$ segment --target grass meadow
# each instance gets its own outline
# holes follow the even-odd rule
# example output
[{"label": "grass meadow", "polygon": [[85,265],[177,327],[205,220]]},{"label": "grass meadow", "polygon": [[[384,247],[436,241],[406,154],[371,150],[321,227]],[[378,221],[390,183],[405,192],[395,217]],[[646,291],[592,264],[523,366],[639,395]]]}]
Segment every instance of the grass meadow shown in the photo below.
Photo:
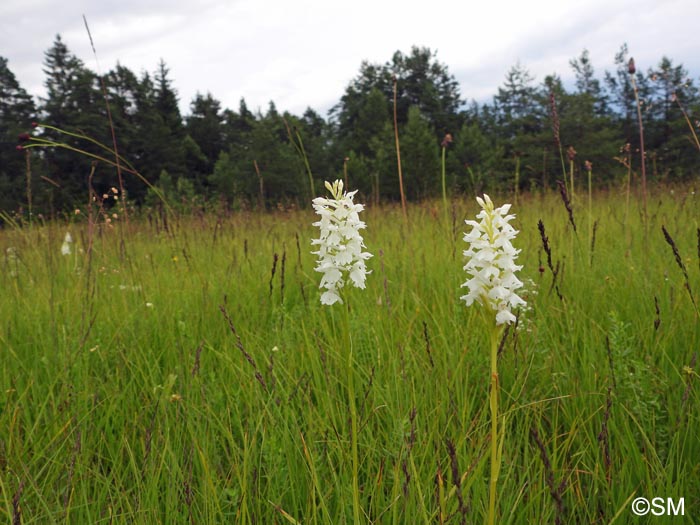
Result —
[{"label": "grass meadow", "polygon": [[[370,269],[366,290],[352,290],[345,305],[322,306],[310,240],[318,235],[312,210],[165,215],[154,213],[90,227],[77,215],[66,222],[0,230],[0,385],[0,522],[18,524],[73,523],[141,523],[352,524],[354,497],[359,498],[363,524],[467,524],[484,522],[488,500],[489,450],[489,342],[478,308],[464,306],[463,234],[479,208],[472,197],[453,201],[447,220],[440,201],[409,206],[406,222],[399,206],[370,207],[362,215]],[[499,356],[501,410],[505,417],[502,470],[498,482],[498,523],[662,523],[665,517],[636,517],[629,506],[636,497],[684,498],[684,515],[672,523],[700,523],[700,322],[700,197],[690,188],[656,187],[650,195],[646,221],[634,198],[627,213],[623,192],[597,192],[589,212],[587,196],[574,203],[575,233],[558,194],[521,196],[512,207],[528,308],[502,338]],[[357,414],[358,487],[354,490],[349,393],[353,393]],[[61,243],[69,230],[74,240],[71,255],[61,255]],[[542,220],[551,256],[550,263],[537,222]],[[492,195],[497,205],[514,198]],[[679,258],[662,231],[665,227]]]}]

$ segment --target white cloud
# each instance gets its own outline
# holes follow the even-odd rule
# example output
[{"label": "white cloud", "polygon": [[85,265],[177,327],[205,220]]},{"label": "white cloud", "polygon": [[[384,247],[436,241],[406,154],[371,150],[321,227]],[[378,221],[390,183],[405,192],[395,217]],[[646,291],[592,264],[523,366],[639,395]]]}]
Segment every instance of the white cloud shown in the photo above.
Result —
[{"label": "white cloud", "polygon": [[693,37],[700,14],[700,3],[695,0],[589,0],[585,2],[554,0],[483,2],[438,2],[358,0],[352,4],[318,0],[208,0],[196,2],[177,0],[65,1],[59,8],[50,0],[26,0],[22,3],[4,2],[0,6],[0,54],[7,57],[21,84],[33,94],[43,94],[42,59],[58,32],[70,48],[90,68],[96,67],[81,15],[87,16],[103,73],[118,61],[137,73],[155,70],[161,57],[166,61],[185,112],[195,92],[211,92],[226,107],[237,108],[240,97],[245,97],[249,107],[265,110],[272,99],[279,109],[301,113],[308,105],[324,112],[338,100],[349,81],[357,74],[362,59],[384,63],[397,49],[407,53],[412,45],[431,47],[461,83],[463,97],[485,100],[495,93],[509,68],[519,60],[541,81],[546,74],[556,72],[565,79],[571,76],[569,61],[587,47],[599,77],[607,69],[612,71],[614,54],[625,41],[641,69],[654,66],[665,53],[697,75],[700,65]]}]

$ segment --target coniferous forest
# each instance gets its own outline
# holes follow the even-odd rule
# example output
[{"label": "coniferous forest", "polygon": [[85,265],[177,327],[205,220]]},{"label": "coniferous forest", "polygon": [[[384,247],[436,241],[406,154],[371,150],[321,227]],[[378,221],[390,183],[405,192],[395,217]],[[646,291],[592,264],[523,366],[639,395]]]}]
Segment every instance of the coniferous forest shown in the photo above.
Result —
[{"label": "coniferous forest", "polygon": [[[176,87],[165,62],[161,61],[154,73],[136,74],[119,63],[102,77],[89,69],[58,35],[44,58],[46,97],[36,101],[17,81],[6,58],[0,57],[0,211],[22,214],[27,208],[29,192],[34,213],[66,212],[86,200],[88,180],[99,195],[116,186],[116,168],[70,148],[106,157],[105,150],[85,136],[118,152],[138,173],[122,172],[126,198],[135,205],[155,204],[160,194],[176,205],[226,204],[234,209],[279,205],[295,205],[312,198],[309,180],[320,190],[322,181],[347,176],[369,203],[399,199],[394,117],[398,126],[406,198],[414,200],[440,195],[443,148],[447,187],[453,194],[518,186],[521,191],[556,186],[556,180],[572,168],[577,176],[592,167],[595,187],[605,187],[638,175],[642,165],[635,85],[643,120],[647,176],[651,182],[682,182],[698,175],[700,93],[682,65],[665,56],[647,69],[630,67],[630,52],[625,44],[613,58],[611,70],[596,70],[586,50],[570,61],[576,82],[566,87],[557,73],[538,81],[519,63],[506,72],[503,83],[489,103],[470,101],[448,69],[430,49],[413,47],[408,54],[398,51],[385,64],[364,63],[326,118],[310,107],[301,115],[279,112],[272,100],[265,111],[251,111],[243,98],[237,108],[224,108],[212,93],[199,94],[191,101],[189,115],[180,114]],[[47,146],[24,148],[28,133],[45,141]]]}]

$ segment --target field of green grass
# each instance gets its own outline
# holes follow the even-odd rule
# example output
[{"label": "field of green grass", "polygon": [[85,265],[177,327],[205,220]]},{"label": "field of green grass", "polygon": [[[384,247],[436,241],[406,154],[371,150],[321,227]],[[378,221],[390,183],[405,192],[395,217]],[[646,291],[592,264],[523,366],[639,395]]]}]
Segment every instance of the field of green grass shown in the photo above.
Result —
[{"label": "field of green grass", "polygon": [[[399,207],[371,208],[362,213],[370,270],[366,290],[352,290],[345,305],[322,306],[310,239],[318,237],[312,210],[257,214],[245,212],[166,217],[155,213],[89,229],[85,221],[0,230],[0,522],[5,523],[139,523],[352,524],[354,499],[359,499],[362,523],[483,523],[488,505],[489,447],[489,343],[478,308],[464,306],[463,234],[479,208],[473,198],[454,202],[447,225],[441,201],[410,206],[406,223]],[[672,523],[700,523],[700,223],[700,197],[689,188],[657,188],[650,197],[646,224],[634,198],[626,218],[625,196],[615,191],[595,195],[591,217],[584,197],[574,204],[575,234],[558,194],[522,196],[513,206],[527,308],[504,335],[499,360],[501,410],[505,417],[502,470],[498,483],[498,523],[666,523],[662,517],[637,518],[629,507],[636,497],[684,498],[684,515]],[[357,413],[357,487],[353,483],[351,392]],[[552,252],[549,266],[538,224],[541,219]],[[74,237],[71,256],[60,253],[66,231]],[[680,260],[663,234],[662,225],[674,243]],[[492,195],[497,205],[513,198]]]}]

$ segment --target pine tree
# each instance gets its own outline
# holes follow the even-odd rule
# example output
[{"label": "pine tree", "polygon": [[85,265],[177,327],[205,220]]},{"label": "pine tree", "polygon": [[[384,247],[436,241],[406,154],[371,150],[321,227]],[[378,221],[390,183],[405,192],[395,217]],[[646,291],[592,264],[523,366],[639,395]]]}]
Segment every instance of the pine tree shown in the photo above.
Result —
[{"label": "pine tree", "polygon": [[696,169],[699,156],[698,150],[681,109],[681,104],[685,107],[690,107],[698,101],[698,90],[682,65],[674,65],[672,60],[663,56],[657,67],[648,71],[646,76],[649,80],[649,99],[647,103],[645,130],[648,155],[652,174],[665,176],[672,174],[674,179],[693,174]]},{"label": "pine tree", "polygon": [[404,183],[408,197],[418,199],[438,195],[440,187],[440,165],[438,144],[434,136],[429,122],[421,113],[419,107],[413,106],[408,111],[408,120],[403,130],[401,141],[402,145],[402,160]]},{"label": "pine tree", "polygon": [[577,93],[585,103],[591,107],[594,113],[598,116],[604,116],[609,114],[607,96],[603,90],[599,81],[595,76],[595,71],[591,62],[588,50],[584,49],[579,57],[571,60],[569,63],[575,74],[575,84],[577,89]]},{"label": "pine tree", "polygon": [[[43,120],[52,126],[70,132],[82,134],[106,145],[111,144],[108,122],[105,117],[104,99],[100,91],[98,77],[85,67],[81,61],[71,53],[58,34],[53,45],[45,54],[45,67],[47,95],[42,108]],[[59,148],[46,151],[49,173],[49,177],[59,188],[55,196],[55,203],[59,209],[72,206],[74,202],[84,199],[87,194],[87,182],[92,172],[94,186],[109,186],[108,180],[114,175],[113,167],[107,165],[93,164],[92,159],[86,156]],[[105,155],[105,152],[88,140],[84,140],[47,130],[45,136],[92,153]],[[47,191],[54,191],[52,185]]]},{"label": "pine tree", "polygon": [[[359,126],[360,114],[367,105],[366,100],[375,89],[383,94],[383,99],[388,105],[393,99],[394,77],[397,83],[397,119],[400,125],[407,124],[409,107],[416,106],[427,119],[437,141],[447,132],[454,131],[461,123],[459,111],[462,105],[458,84],[445,65],[437,61],[436,53],[427,48],[413,47],[407,56],[397,50],[390,61],[382,65],[363,62],[358,75],[348,86],[338,105],[332,109],[331,114],[336,123],[340,141],[354,134]],[[356,149],[353,143],[349,149]]]},{"label": "pine tree", "polygon": [[210,173],[223,147],[223,126],[224,118],[221,112],[221,103],[209,93],[205,95],[197,93],[190,106],[192,112],[186,118],[186,132],[199,147],[206,160],[205,172]]},{"label": "pine tree", "polygon": [[182,176],[186,176],[184,141],[186,135],[178,104],[177,94],[169,77],[169,70],[163,60],[161,60],[156,73],[152,101],[155,112],[155,121],[149,135],[149,151],[150,163],[155,165],[159,172],[164,169],[175,180]]},{"label": "pine tree", "polygon": [[36,108],[33,100],[19,84],[14,74],[9,68],[7,59],[0,56],[0,210],[9,210],[17,208],[25,199],[26,191],[26,169],[24,155],[16,149],[19,134],[30,130],[30,124],[36,117]]}]

